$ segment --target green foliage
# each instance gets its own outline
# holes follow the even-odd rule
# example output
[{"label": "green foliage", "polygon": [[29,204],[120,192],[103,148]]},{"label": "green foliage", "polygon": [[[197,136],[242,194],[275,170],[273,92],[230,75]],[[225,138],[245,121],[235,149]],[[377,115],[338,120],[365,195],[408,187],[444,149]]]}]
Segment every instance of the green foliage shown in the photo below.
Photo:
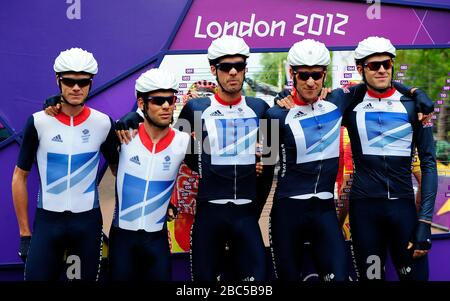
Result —
[{"label": "green foliage", "polygon": [[[278,86],[279,76],[281,76],[282,84],[283,86],[286,78],[285,63],[287,57],[287,53],[283,52],[284,53],[266,53],[262,54],[260,62],[262,69],[257,71],[256,81],[263,83],[269,84],[274,86]],[[281,91],[282,87],[279,87]]]},{"label": "green foliage", "polygon": [[[257,74],[255,79],[259,82],[269,84],[274,86],[278,86],[279,80],[279,76],[281,76],[281,87],[279,87],[280,91],[282,89],[285,83],[286,78],[286,70],[285,66],[287,58],[287,52],[281,53],[266,53],[262,54],[260,63],[262,67]],[[330,71],[326,78],[325,87],[331,87],[332,80]]]},{"label": "green foliage", "polygon": [[[395,73],[404,71],[405,75],[404,80],[406,84],[422,88],[433,99],[438,99],[443,87],[446,83],[446,79],[449,78],[448,74],[450,71],[450,49],[417,49],[415,50],[398,50],[396,59],[395,60]],[[400,70],[400,65],[407,65],[408,69],[407,70]]]},{"label": "green foliage", "polygon": [[[443,91],[443,86],[450,86],[446,81],[450,76],[450,49],[427,49],[405,50],[398,50],[395,62],[395,76],[399,72],[403,71],[405,75],[403,79],[405,84],[423,89],[432,100],[444,100],[444,104],[434,106],[440,108],[440,112],[436,113],[437,117],[434,128],[437,133],[437,139],[449,140],[450,136],[450,122],[447,120],[450,113],[449,97],[441,98],[440,93],[445,92],[449,95],[450,91]],[[407,70],[400,70],[400,65],[407,65]]]}]

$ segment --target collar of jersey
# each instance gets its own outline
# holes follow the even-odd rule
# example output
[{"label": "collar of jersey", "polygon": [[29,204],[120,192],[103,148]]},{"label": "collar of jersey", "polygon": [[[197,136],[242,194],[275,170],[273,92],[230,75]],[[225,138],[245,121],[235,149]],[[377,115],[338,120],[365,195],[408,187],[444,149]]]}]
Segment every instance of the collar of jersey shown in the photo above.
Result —
[{"label": "collar of jersey", "polygon": [[227,102],[220,98],[217,92],[216,94],[214,94],[215,99],[221,104],[225,106],[230,106],[239,104],[242,99],[242,96],[230,102]]},{"label": "collar of jersey", "polygon": [[379,93],[372,91],[368,89],[367,91],[369,96],[373,98],[387,98],[393,95],[396,91],[396,89],[394,88],[390,88],[390,89],[383,93]]},{"label": "collar of jersey", "polygon": [[[82,111],[77,115],[73,117],[73,125],[76,126],[82,123],[89,117],[91,112],[90,108],[85,105],[84,104]],[[66,125],[70,126],[70,119],[72,118],[61,111],[54,117],[62,123]]]},{"label": "collar of jersey", "polygon": [[[308,105],[308,103],[304,102],[300,97],[298,94],[296,89],[294,88],[291,93],[292,97],[293,100],[296,105],[303,106]],[[313,102],[314,104],[317,100]]]},{"label": "collar of jersey", "polygon": [[[155,153],[161,152],[162,151],[168,147],[172,141],[175,135],[174,129],[170,128],[168,132],[164,137],[160,139],[158,143],[156,144]],[[141,140],[144,146],[151,152],[153,152],[153,147],[154,143],[153,142],[148,134],[145,129],[144,123],[141,123],[139,127],[138,133]]]}]

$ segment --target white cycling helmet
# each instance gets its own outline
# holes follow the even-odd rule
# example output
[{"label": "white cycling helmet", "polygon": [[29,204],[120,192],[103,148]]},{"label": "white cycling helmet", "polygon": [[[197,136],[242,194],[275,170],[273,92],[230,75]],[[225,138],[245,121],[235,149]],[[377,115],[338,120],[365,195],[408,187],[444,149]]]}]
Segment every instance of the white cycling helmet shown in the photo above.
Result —
[{"label": "white cycling helmet", "polygon": [[135,84],[135,90],[139,92],[144,93],[150,92],[163,89],[166,90],[172,90],[177,91],[177,82],[174,75],[163,69],[154,68],[147,71],[140,75]]},{"label": "white cycling helmet", "polygon": [[355,60],[360,60],[365,58],[374,54],[378,54],[387,53],[392,57],[396,57],[396,49],[388,39],[381,37],[373,36],[365,39],[360,42],[355,50],[354,54]]},{"label": "white cycling helmet", "polygon": [[329,51],[323,43],[316,41],[312,39],[305,39],[294,44],[289,50],[287,59],[290,66],[326,66],[330,64],[330,55]]},{"label": "white cycling helmet", "polygon": [[243,39],[239,37],[225,35],[213,41],[208,49],[207,59],[214,60],[224,56],[231,55],[241,55],[245,57],[249,57],[250,53],[249,47]]},{"label": "white cycling helmet", "polygon": [[97,62],[94,57],[93,54],[80,48],[73,48],[64,51],[63,50],[55,60],[54,66],[54,70],[56,73],[71,72],[83,72],[95,75],[98,71],[98,66]]}]

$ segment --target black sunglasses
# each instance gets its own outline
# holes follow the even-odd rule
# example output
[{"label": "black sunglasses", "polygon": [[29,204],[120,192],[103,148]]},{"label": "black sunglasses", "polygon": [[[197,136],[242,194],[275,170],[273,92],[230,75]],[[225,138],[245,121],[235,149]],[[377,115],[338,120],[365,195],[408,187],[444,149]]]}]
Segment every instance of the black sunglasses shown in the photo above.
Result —
[{"label": "black sunglasses", "polygon": [[71,88],[77,85],[81,88],[83,88],[90,85],[92,82],[92,78],[75,79],[71,78],[63,77],[59,77],[59,80],[65,85]]},{"label": "black sunglasses", "polygon": [[309,80],[310,76],[313,80],[318,80],[322,78],[324,74],[324,71],[310,72],[304,72],[294,71],[294,74],[296,74],[300,80],[305,81]]},{"label": "black sunglasses", "polygon": [[390,59],[387,60],[383,61],[376,61],[365,63],[364,62],[364,67],[367,67],[369,70],[374,71],[378,71],[382,65],[384,69],[387,70],[391,68],[393,64],[393,61]]},{"label": "black sunglasses", "polygon": [[245,62],[229,63],[225,62],[223,63],[219,63],[214,66],[221,71],[228,72],[234,68],[235,70],[239,72],[243,71],[246,67],[247,63]]},{"label": "black sunglasses", "polygon": [[173,96],[157,96],[144,98],[144,101],[148,101],[152,104],[156,105],[161,106],[166,102],[168,102],[169,105],[171,105],[176,101],[177,97],[175,95]]}]

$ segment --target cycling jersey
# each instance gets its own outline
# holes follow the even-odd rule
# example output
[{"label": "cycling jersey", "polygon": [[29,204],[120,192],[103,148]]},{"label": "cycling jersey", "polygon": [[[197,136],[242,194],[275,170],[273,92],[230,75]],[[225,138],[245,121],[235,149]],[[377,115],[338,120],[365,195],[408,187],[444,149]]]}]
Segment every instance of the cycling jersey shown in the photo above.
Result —
[{"label": "cycling jersey", "polygon": [[114,226],[124,229],[136,231],[141,229],[150,232],[158,231],[162,229],[165,222],[168,205],[180,165],[185,156],[190,136],[177,130],[170,128],[166,136],[157,143],[153,143],[146,131],[143,122],[139,127],[138,136],[129,143],[121,146],[119,165],[117,175],[117,196],[116,213],[114,219]]},{"label": "cycling jersey", "polygon": [[102,238],[102,219],[98,201],[97,178],[100,150],[111,165],[117,163],[118,157],[115,135],[112,120],[106,115],[88,107],[84,106],[80,114],[74,117],[68,116],[61,112],[54,117],[48,116],[42,111],[33,114],[28,120],[25,128],[17,166],[23,170],[30,171],[36,155],[41,183],[32,237],[25,270],[25,280],[58,280],[63,266],[63,255],[67,250],[68,260],[70,255],[77,255],[81,264],[80,280],[98,280]]},{"label": "cycling jersey", "polygon": [[[198,160],[198,164],[191,164],[199,174],[199,184],[197,202],[224,200],[240,203],[245,203],[256,199],[256,172],[255,168],[256,158],[255,154],[259,125],[259,120],[263,117],[269,106],[262,100],[249,97],[243,97],[230,105],[221,100],[217,94],[208,98],[199,98],[189,102],[183,107],[176,125],[186,131],[195,132],[197,144],[201,144],[201,153],[200,157],[194,155]],[[192,149],[198,154],[197,145]]]},{"label": "cycling jersey", "polygon": [[54,117],[48,116],[42,111],[33,114],[28,120],[24,130],[24,134],[17,165],[21,169],[29,171],[36,155],[41,183],[37,206],[46,210],[58,212],[68,211],[75,212],[83,212],[99,207],[97,185],[97,176],[100,157],[99,151],[101,151],[109,163],[115,164],[118,160],[115,135],[112,121],[107,115],[85,106],[80,114],[74,117],[68,116],[61,112]]},{"label": "cycling jersey", "polygon": [[319,100],[311,104],[302,103],[297,100],[297,105],[289,110],[276,106],[268,110],[267,114],[269,118],[279,120],[279,144],[280,170],[278,174],[278,182],[274,198],[287,198],[306,199],[314,197],[325,199],[333,198],[335,181],[338,169],[339,155],[339,143],[341,120],[346,108],[361,94],[361,85],[345,89],[336,89],[324,100]]},{"label": "cycling jersey", "polygon": [[371,92],[367,92],[363,99],[353,104],[346,113],[345,122],[349,133],[353,155],[354,167],[353,182],[350,197],[352,199],[377,198],[386,198],[390,199],[405,198],[414,199],[411,172],[411,164],[414,145],[417,146],[422,174],[422,199],[418,218],[430,221],[432,218],[437,187],[437,173],[433,135],[431,126],[424,126],[418,122],[415,104],[412,100],[394,89],[382,94],[378,94]]}]

